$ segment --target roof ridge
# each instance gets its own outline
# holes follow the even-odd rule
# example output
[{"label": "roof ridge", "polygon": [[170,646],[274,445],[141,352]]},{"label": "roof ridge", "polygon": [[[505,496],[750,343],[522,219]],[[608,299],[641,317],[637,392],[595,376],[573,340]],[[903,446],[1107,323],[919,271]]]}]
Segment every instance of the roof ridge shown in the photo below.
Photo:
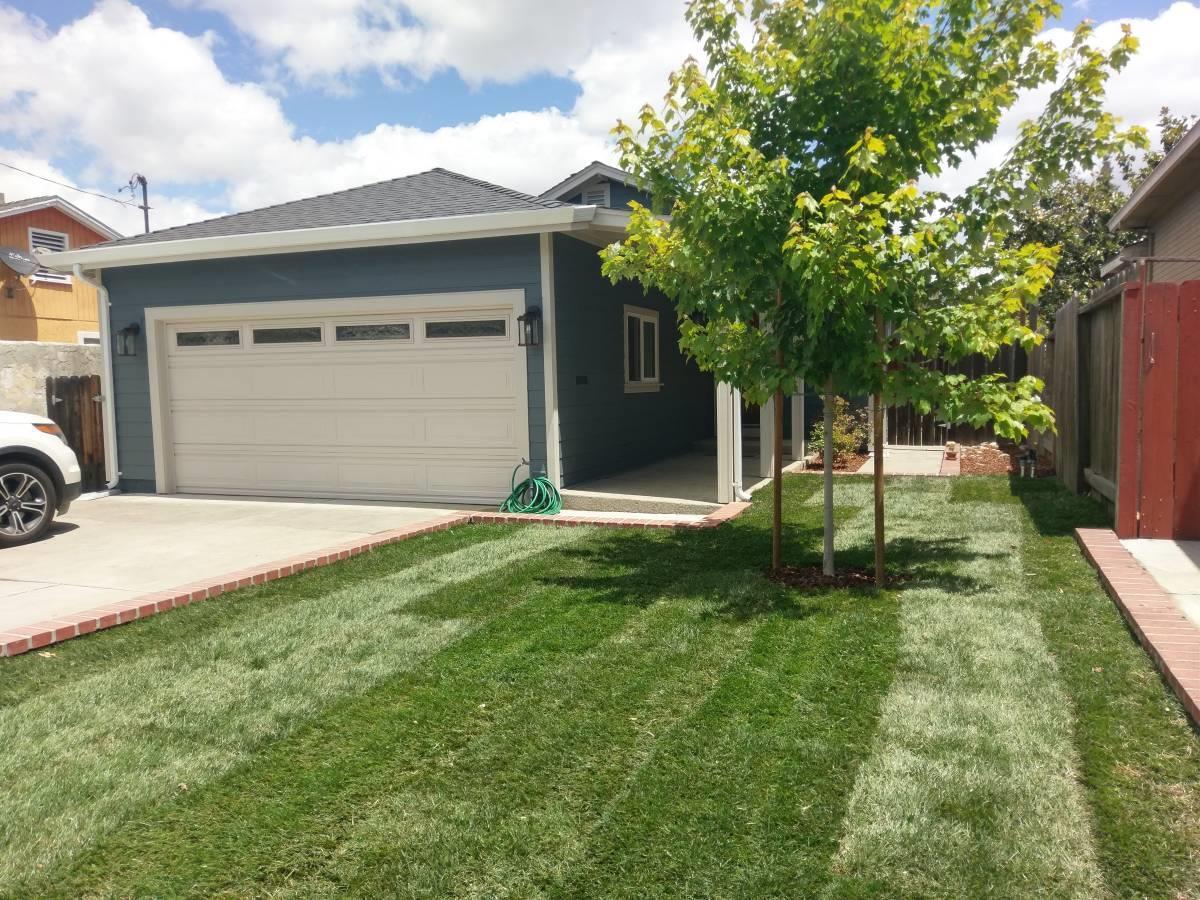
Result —
[{"label": "roof ridge", "polygon": [[552,208],[567,205],[559,201],[547,201],[535,196],[517,190],[462,174],[442,167],[436,167],[430,171],[445,175],[467,183],[486,188],[520,199],[533,203],[544,208]]}]

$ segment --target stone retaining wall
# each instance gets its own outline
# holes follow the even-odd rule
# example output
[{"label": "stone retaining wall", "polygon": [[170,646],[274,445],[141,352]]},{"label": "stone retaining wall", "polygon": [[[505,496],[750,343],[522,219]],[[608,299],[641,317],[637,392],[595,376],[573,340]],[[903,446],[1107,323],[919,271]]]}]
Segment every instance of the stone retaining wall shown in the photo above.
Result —
[{"label": "stone retaining wall", "polygon": [[102,366],[101,346],[90,345],[28,341],[0,341],[0,409],[47,415],[45,382],[48,376],[90,375],[100,374]]}]

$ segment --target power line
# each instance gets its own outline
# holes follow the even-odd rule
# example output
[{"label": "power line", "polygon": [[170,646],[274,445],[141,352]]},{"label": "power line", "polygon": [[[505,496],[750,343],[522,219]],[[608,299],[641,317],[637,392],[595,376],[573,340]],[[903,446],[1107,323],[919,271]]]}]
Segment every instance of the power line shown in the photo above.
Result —
[{"label": "power line", "polygon": [[39,179],[66,189],[93,196],[126,206],[140,208],[135,202],[123,200],[97,192],[84,189],[37,174],[6,162],[0,161],[0,165],[31,177]]}]

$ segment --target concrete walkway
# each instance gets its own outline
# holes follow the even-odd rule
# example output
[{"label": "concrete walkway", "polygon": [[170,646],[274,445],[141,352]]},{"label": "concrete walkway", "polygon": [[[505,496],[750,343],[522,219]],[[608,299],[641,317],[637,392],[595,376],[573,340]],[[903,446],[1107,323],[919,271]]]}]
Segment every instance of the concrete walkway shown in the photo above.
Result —
[{"label": "concrete walkway", "polygon": [[[884,447],[884,471],[886,475],[940,475],[943,447]],[[874,455],[872,454],[858,471],[858,474],[874,474]]]},{"label": "concrete walkway", "polygon": [[1133,539],[1121,542],[1163,589],[1170,595],[1173,602],[1188,619],[1200,628],[1200,541],[1185,541]]}]

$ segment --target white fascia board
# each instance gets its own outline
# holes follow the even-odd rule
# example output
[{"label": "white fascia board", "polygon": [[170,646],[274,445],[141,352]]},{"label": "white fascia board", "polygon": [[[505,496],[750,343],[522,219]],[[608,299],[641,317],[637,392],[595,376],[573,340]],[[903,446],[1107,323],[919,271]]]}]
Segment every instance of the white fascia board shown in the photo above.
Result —
[{"label": "white fascia board", "polygon": [[610,229],[616,231],[625,232],[631,217],[630,211],[605,208],[596,208],[595,214],[591,220],[591,227],[599,229]]},{"label": "white fascia board", "polygon": [[595,206],[564,206],[545,209],[358,224],[107,246],[96,246],[40,256],[43,265],[62,270],[78,264],[89,270],[126,266],[245,256],[341,249],[478,238],[567,230],[586,227],[598,212]]},{"label": "white fascia board", "polygon": [[54,208],[88,228],[100,234],[110,240],[120,239],[123,235],[61,198],[55,197],[48,199],[2,210],[0,214],[0,219],[48,208]]},{"label": "white fascia board", "polygon": [[594,177],[601,176],[627,185],[638,186],[635,178],[629,173],[610,165],[598,162],[594,162],[582,170],[568,177],[541,194],[539,199],[562,199],[563,195],[572,193]]},{"label": "white fascia board", "polygon": [[1122,230],[1127,220],[1135,213],[1148,196],[1152,194],[1171,171],[1185,158],[1200,146],[1200,122],[1191,128],[1179,142],[1132,193],[1127,201],[1110,220],[1108,224],[1109,230],[1115,232]]}]

